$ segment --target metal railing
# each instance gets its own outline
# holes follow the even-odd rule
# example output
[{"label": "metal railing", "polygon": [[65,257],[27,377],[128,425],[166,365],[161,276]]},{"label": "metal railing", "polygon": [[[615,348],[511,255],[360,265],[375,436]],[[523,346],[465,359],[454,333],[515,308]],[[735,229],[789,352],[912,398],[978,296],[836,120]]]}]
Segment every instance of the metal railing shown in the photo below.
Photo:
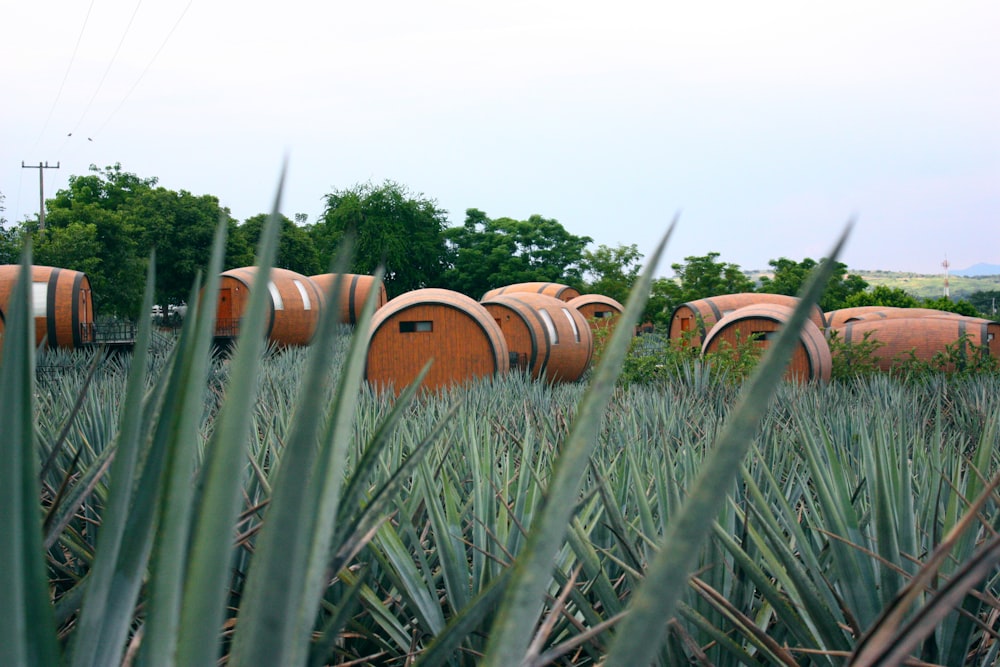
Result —
[{"label": "metal railing", "polygon": [[223,319],[221,318],[216,320],[215,331],[215,338],[235,338],[238,336],[240,328],[240,319]]},{"label": "metal railing", "polygon": [[127,322],[97,324],[93,323],[80,323],[80,340],[87,344],[95,344],[122,343],[135,342],[137,327],[135,323]]}]

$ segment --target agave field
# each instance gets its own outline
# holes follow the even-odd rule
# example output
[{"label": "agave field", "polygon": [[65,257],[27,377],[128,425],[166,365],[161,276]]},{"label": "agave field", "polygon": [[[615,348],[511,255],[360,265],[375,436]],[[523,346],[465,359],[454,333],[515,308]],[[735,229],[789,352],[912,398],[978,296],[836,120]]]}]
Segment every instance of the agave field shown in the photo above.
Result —
[{"label": "agave field", "polygon": [[[249,326],[230,356],[212,355],[212,314],[192,308],[177,342],[151,344],[148,324],[141,330],[134,355],[33,352],[25,289],[7,315],[0,383],[0,492],[5,530],[1,531],[0,664],[303,665],[992,665],[1000,655],[998,581],[1000,507],[996,493],[1000,379],[995,373],[958,378],[869,376],[821,386],[780,381],[806,307],[802,307],[747,381],[734,383],[695,361],[650,384],[617,382],[650,276],[644,274],[596,368],[579,384],[549,386],[516,373],[439,393],[375,394],[362,382],[366,336],[325,320],[310,348],[267,350]],[[260,250],[262,268],[273,258],[274,225],[269,225]],[[211,295],[220,258],[217,251],[204,288]],[[818,292],[825,265],[804,296]]]}]

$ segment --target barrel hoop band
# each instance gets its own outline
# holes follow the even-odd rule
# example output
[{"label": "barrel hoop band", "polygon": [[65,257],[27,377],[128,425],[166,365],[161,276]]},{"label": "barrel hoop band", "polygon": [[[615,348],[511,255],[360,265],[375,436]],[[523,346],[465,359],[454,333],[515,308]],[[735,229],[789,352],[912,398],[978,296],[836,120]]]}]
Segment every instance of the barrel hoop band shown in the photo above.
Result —
[{"label": "barrel hoop band", "polygon": [[46,327],[48,346],[51,349],[58,347],[58,333],[56,329],[57,322],[56,311],[56,301],[58,293],[58,282],[59,276],[62,270],[59,268],[53,268],[50,274],[47,287],[46,322]]},{"label": "barrel hoop band", "polygon": [[356,309],[356,292],[357,286],[360,276],[358,275],[354,275],[351,280],[351,284],[349,289],[348,302],[348,312],[349,322],[352,326],[357,324]]},{"label": "barrel hoop band", "polygon": [[72,333],[72,340],[74,348],[78,348],[82,347],[81,327],[80,318],[80,304],[81,286],[84,275],[82,272],[77,272],[74,277],[71,294],[72,300],[71,311]]}]

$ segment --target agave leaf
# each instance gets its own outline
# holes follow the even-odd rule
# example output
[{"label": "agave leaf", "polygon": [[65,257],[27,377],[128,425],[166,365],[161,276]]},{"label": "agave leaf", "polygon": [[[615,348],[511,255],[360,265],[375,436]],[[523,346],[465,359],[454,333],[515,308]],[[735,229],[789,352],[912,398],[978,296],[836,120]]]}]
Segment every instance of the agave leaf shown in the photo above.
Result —
[{"label": "agave leaf", "polygon": [[508,567],[502,570],[500,574],[489,582],[467,606],[451,617],[445,629],[435,636],[433,640],[420,655],[416,664],[419,667],[438,667],[448,664],[454,657],[456,651],[471,634],[484,625],[489,616],[496,613],[496,606],[506,590],[513,569]]},{"label": "agave leaf", "polygon": [[80,507],[93,492],[111,467],[114,459],[115,447],[111,446],[102,450],[86,470],[82,471],[78,480],[62,498],[61,502],[53,505],[46,517],[45,524],[44,545],[46,549],[51,548],[58,540],[62,532],[72,521]]},{"label": "agave leaf", "polygon": [[457,497],[462,491],[458,490],[452,475],[447,473],[438,476],[425,459],[420,468],[420,478],[423,484],[423,498],[429,521],[435,537],[436,554],[445,588],[447,604],[451,609],[460,609],[468,603],[468,589],[471,575],[463,541],[460,520],[455,509]]},{"label": "agave leaf", "polygon": [[[280,462],[270,504],[251,565],[235,635],[231,660],[233,664],[301,664],[308,658],[310,639],[326,584],[338,514],[344,467],[353,429],[367,353],[368,331],[363,324],[353,334],[324,429],[322,416],[327,414],[324,391],[332,350],[328,340],[336,328],[336,309],[330,308],[323,313],[307,365],[306,373],[296,410],[297,415]],[[366,323],[374,312],[377,290],[371,290],[359,320]],[[352,246],[348,242],[341,247],[335,267],[346,266]],[[332,288],[338,290],[339,276]]]},{"label": "agave leaf", "polygon": [[800,303],[744,387],[738,404],[718,438],[712,451],[705,459],[684,503],[668,524],[658,552],[648,568],[644,580],[630,601],[628,614],[618,628],[606,661],[606,667],[622,667],[649,664],[660,647],[656,641],[634,641],[638,637],[651,638],[661,636],[665,621],[674,615],[699,552],[726,497],[720,490],[729,488],[739,473],[742,463],[773,393],[781,381],[809,311],[818,300],[833,271],[833,265],[845,241],[849,224],[827,259],[814,271],[802,292]]},{"label": "agave leaf", "polygon": [[[120,659],[132,620],[132,612],[145,567],[144,559],[133,568],[123,567],[122,550],[125,542],[137,539],[138,535],[126,533],[136,471],[142,450],[144,427],[142,419],[146,364],[151,333],[151,320],[143,317],[137,333],[124,401],[121,409],[118,436],[113,444],[102,453],[102,459],[112,456],[111,471],[112,480],[98,538],[96,558],[88,575],[88,584],[77,630],[74,634],[73,664],[82,665],[116,662]],[[151,312],[155,281],[155,252],[148,265],[142,312]]]},{"label": "agave leaf", "polygon": [[849,663],[854,666],[885,664],[885,656],[904,647],[908,650],[923,638],[928,630],[934,628],[929,623],[945,614],[942,605],[948,609],[982,579],[1000,558],[1000,546],[995,536],[970,558],[963,559],[959,569],[942,589],[918,613],[907,629],[904,619],[916,601],[931,584],[957,543],[966,538],[980,519],[980,510],[991,500],[996,489],[1000,484],[1000,475],[996,475],[986,486],[957,524],[953,527],[915,575],[904,588],[899,591],[894,602],[885,609],[876,623],[872,625],[858,643]]},{"label": "agave leaf", "polygon": [[622,367],[638,319],[646,301],[652,277],[662,252],[676,223],[676,219],[651,257],[648,264],[633,288],[588,389],[581,402],[570,431],[554,465],[544,506],[530,528],[526,545],[514,564],[512,580],[500,608],[498,617],[491,631],[484,662],[489,667],[518,664],[524,659],[543,605],[543,596],[552,579],[552,561],[564,540],[577,499],[579,485],[596,442],[600,426]]},{"label": "agave leaf", "polygon": [[[359,546],[355,541],[358,536],[368,533],[371,528],[381,520],[383,513],[411,464],[404,466],[405,470],[398,470],[393,476],[397,481],[388,481],[371,496],[368,486],[369,477],[379,464],[379,458],[391,440],[390,436],[402,420],[409,406],[416,395],[431,365],[430,360],[421,370],[413,382],[400,393],[390,411],[379,424],[364,450],[343,490],[339,505],[341,514],[336,523],[333,541],[337,554],[332,565],[338,571],[352,554],[357,553]],[[435,430],[436,434],[448,419],[444,419]],[[455,407],[449,412],[449,417],[454,415]],[[355,510],[364,507],[361,512]]]},{"label": "agave leaf", "polygon": [[362,586],[367,584],[369,570],[365,569],[358,577],[341,598],[339,604],[325,624],[322,633],[312,649],[309,663],[310,667],[323,667],[329,663],[327,657],[332,651],[341,631],[359,605]]},{"label": "agave leaf", "polygon": [[880,653],[862,660],[849,662],[850,666],[874,664],[884,665],[903,664],[924,639],[938,628],[946,617],[953,613],[962,600],[992,572],[1000,561],[1000,536],[995,535],[990,538],[969,558],[964,560],[952,577],[908,620],[891,641],[880,647]]},{"label": "agave leaf", "polygon": [[214,665],[219,657],[219,635],[229,588],[229,566],[236,521],[239,512],[246,447],[256,394],[258,371],[265,346],[264,327],[268,319],[269,293],[266,288],[275,256],[280,225],[278,213],[285,172],[283,168],[273,210],[262,230],[257,252],[257,272],[254,279],[258,287],[252,291],[230,364],[230,382],[205,453],[205,458],[199,480],[199,496],[187,559],[175,664],[187,666]]},{"label": "agave leaf", "polygon": [[196,500],[192,480],[200,440],[199,430],[215,320],[216,297],[225,249],[227,230],[226,221],[222,219],[217,227],[204,287],[198,291],[200,280],[196,279],[188,298],[191,307],[176,345],[164,391],[163,406],[155,427],[154,442],[165,451],[164,470],[157,500],[158,524],[151,565],[150,590],[151,603],[144,630],[143,655],[147,662],[170,665],[176,652],[182,609],[185,605],[184,587]]},{"label": "agave leaf", "polygon": [[30,242],[25,242],[19,277],[8,304],[0,365],[0,458],[0,519],[5,529],[0,530],[0,591],[0,665],[41,665],[58,664],[60,660],[52,608],[49,600],[42,537],[41,514],[38,507],[40,494],[37,457],[34,440],[34,418],[33,397],[35,368],[34,345],[34,319],[30,316],[31,260]]}]

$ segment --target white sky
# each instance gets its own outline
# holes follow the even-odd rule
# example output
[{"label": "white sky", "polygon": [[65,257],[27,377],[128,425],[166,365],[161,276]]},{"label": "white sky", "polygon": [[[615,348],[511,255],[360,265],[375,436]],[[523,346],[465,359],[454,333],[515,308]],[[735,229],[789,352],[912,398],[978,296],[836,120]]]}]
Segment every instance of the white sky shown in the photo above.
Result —
[{"label": "white sky", "polygon": [[282,213],[320,216],[325,194],[364,182],[391,179],[439,203],[456,226],[472,206],[492,217],[543,215],[604,245],[635,244],[648,255],[676,212],[681,220],[658,273],[671,276],[669,263],[713,251],[746,269],[766,268],[769,258],[823,257],[850,216],[859,218],[843,258],[850,268],[940,272],[945,257],[956,270],[979,262],[1000,263],[1000,3],[989,1],[708,2],[489,0],[484,2],[372,0],[364,3],[151,0],[2,0],[0,10],[0,186],[10,223],[38,213],[38,171],[20,165],[61,164],[44,172],[47,198],[93,165],[113,164],[172,189],[217,196],[238,220],[270,210],[282,162],[288,156],[289,172]]}]

